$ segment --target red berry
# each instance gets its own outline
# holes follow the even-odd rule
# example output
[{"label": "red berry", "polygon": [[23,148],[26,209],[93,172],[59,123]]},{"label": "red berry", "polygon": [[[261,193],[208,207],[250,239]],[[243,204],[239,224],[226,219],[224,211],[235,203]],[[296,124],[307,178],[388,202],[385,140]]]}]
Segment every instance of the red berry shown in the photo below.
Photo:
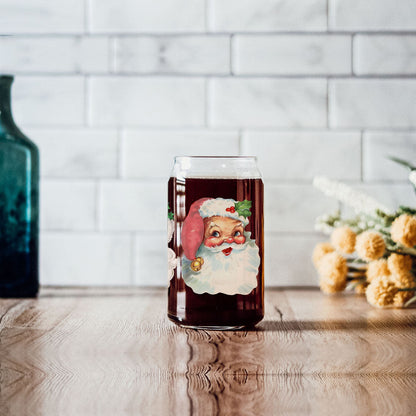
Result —
[{"label": "red berry", "polygon": [[235,212],[235,208],[234,207],[230,207],[230,212],[233,213]]}]

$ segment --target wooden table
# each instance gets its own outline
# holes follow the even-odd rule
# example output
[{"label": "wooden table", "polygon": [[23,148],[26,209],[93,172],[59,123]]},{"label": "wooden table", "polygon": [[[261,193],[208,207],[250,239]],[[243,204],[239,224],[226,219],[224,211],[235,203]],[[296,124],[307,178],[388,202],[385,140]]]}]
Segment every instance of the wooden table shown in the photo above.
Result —
[{"label": "wooden table", "polygon": [[270,290],[266,292],[266,317],[256,331],[212,332],[180,329],[166,319],[166,291],[158,289],[64,289],[44,288],[38,300],[0,300],[0,415],[7,415],[112,415],[275,415],[280,414],[331,415],[416,415],[416,309],[402,310],[381,310],[370,307],[363,298],[350,294],[330,298],[315,290]]}]

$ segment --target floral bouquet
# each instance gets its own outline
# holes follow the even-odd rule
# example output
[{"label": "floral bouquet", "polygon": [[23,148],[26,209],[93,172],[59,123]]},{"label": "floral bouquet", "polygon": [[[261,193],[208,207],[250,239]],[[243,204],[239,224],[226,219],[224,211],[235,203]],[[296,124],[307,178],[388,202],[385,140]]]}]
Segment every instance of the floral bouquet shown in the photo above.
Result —
[{"label": "floral bouquet", "polygon": [[[343,291],[347,288],[354,289],[356,293],[365,294],[368,302],[375,307],[406,307],[415,302],[416,282],[415,272],[416,260],[416,209],[402,206],[395,213],[374,199],[342,183],[330,180],[324,177],[316,177],[313,185],[329,196],[334,197],[354,210],[356,215],[350,218],[343,218],[339,210],[334,215],[325,215],[317,218],[316,229],[330,235],[330,242],[319,243],[314,250],[312,259],[319,275],[319,286],[324,293],[331,294]],[[400,159],[390,158],[410,169],[409,179],[416,191],[416,167]]]}]

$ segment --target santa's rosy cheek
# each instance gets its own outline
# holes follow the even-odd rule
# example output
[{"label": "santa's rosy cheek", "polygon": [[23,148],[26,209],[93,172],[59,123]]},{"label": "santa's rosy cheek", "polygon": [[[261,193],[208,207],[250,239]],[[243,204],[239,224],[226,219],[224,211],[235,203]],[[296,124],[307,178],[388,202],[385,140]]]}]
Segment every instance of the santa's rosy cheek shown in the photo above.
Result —
[{"label": "santa's rosy cheek", "polygon": [[239,236],[234,237],[234,240],[236,244],[243,244],[245,241],[245,236],[241,235]]},{"label": "santa's rosy cheek", "polygon": [[208,247],[214,247],[222,244],[222,239],[217,237],[209,237],[204,241],[204,245]]}]

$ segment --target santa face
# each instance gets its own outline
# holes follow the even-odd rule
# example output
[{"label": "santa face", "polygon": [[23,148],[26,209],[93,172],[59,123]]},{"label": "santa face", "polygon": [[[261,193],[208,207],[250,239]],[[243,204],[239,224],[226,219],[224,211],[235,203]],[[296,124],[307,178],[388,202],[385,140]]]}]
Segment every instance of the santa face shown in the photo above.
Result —
[{"label": "santa face", "polygon": [[260,262],[259,250],[254,240],[250,240],[250,233],[245,231],[242,222],[233,218],[217,216],[213,216],[204,219],[204,240],[197,252],[197,257],[201,257],[204,261],[200,270],[195,271],[190,267],[191,263],[188,259],[183,258],[182,273],[186,284],[192,288],[195,293],[206,293],[213,294],[222,293],[230,295],[239,294],[249,294],[257,285],[257,275]]},{"label": "santa face", "polygon": [[[203,244],[207,247],[217,247],[222,245],[225,243],[232,244],[230,243],[245,244],[244,227],[241,221],[231,218],[218,216],[215,216],[204,219],[204,240]],[[232,251],[225,251],[224,255],[229,255]]]}]

